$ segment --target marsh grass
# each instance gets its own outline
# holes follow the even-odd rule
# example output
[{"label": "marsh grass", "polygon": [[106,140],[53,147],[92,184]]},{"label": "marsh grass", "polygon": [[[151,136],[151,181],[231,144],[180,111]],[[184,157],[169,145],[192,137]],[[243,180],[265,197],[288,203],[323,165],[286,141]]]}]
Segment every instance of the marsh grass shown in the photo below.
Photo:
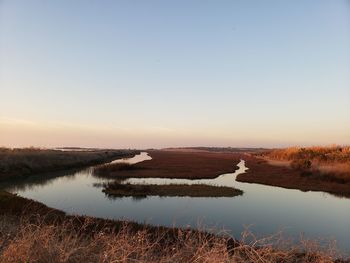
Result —
[{"label": "marsh grass", "polygon": [[131,196],[135,197],[158,196],[173,196],[208,197],[231,197],[243,194],[243,191],[231,187],[215,186],[208,185],[202,184],[194,184],[190,185],[186,184],[168,184],[164,185],[146,184],[143,185],[139,184],[123,184],[116,181],[105,185],[105,189],[103,191],[109,196],[120,197]]},{"label": "marsh grass", "polygon": [[329,163],[345,163],[350,161],[350,146],[341,146],[333,145],[328,147],[324,146],[302,147],[292,147],[280,149],[275,149],[256,154],[258,155],[267,156],[273,159],[280,160],[291,160],[289,161],[300,159],[307,159],[313,161],[317,161],[324,164]]},{"label": "marsh grass", "polygon": [[315,179],[343,184],[346,183],[350,183],[350,146],[341,146],[333,145],[328,147],[315,146],[313,147],[293,147],[282,149],[275,149],[256,154],[257,156],[261,156],[268,159],[270,164],[275,165],[273,161],[284,161],[289,162],[291,168],[299,170],[303,176],[311,176]]},{"label": "marsh grass", "polygon": [[167,151],[165,150],[149,150],[148,153],[153,159],[129,165],[119,164],[110,164],[96,169],[96,175],[109,178],[167,178],[200,179],[208,179],[215,178],[221,174],[233,172],[235,169],[235,163],[239,163],[242,154],[231,153],[197,152]]}]

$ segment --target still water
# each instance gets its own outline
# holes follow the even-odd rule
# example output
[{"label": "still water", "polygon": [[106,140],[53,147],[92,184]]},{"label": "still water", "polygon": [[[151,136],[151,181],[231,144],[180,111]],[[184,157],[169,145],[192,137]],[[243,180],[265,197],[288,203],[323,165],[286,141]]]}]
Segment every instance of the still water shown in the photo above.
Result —
[{"label": "still water", "polygon": [[[180,183],[201,183],[228,186],[233,186],[244,191],[243,196],[212,198],[175,197],[160,197],[154,196],[142,199],[137,199],[130,197],[112,199],[107,197],[100,188],[93,186],[108,180],[92,177],[92,168],[76,171],[70,171],[62,173],[53,173],[50,179],[44,179],[40,177],[32,177],[25,181],[12,182],[1,186],[7,190],[38,201],[71,214],[87,215],[112,219],[124,219],[156,225],[173,226],[185,226],[215,228],[219,230],[225,229],[237,238],[247,225],[256,234],[261,236],[273,234],[282,229],[287,237],[298,239],[301,233],[308,238],[326,238],[336,239],[338,245],[343,251],[350,252],[350,199],[336,197],[322,192],[306,192],[256,184],[242,183],[234,181],[237,175],[246,171],[244,159],[238,164],[239,169],[232,173],[222,175],[214,179],[195,180],[148,178],[131,178],[126,182],[135,183],[151,183],[155,184]],[[116,161],[134,163],[152,159],[147,153],[143,152],[135,157]],[[237,163],[232,163],[233,171]]]}]

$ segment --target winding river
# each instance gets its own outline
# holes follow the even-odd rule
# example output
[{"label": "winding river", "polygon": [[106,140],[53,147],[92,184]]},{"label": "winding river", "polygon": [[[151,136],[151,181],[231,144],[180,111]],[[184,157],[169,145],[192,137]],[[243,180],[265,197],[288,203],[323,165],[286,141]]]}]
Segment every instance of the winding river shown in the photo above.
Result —
[{"label": "winding river", "polygon": [[[22,196],[33,199],[71,214],[85,215],[113,219],[124,219],[156,225],[190,227],[199,226],[209,228],[224,229],[235,236],[239,236],[246,226],[255,233],[262,236],[273,234],[282,229],[287,237],[298,239],[301,233],[308,238],[317,238],[336,239],[339,248],[346,252],[350,253],[350,199],[336,197],[322,192],[309,192],[255,184],[242,183],[235,181],[237,175],[245,172],[247,168],[243,159],[238,165],[239,169],[232,173],[224,174],[214,179],[194,180],[154,178],[131,178],[126,182],[137,183],[166,184],[171,183],[200,183],[235,187],[244,191],[243,196],[212,198],[175,197],[159,197],[155,196],[139,199],[130,197],[120,198],[108,198],[97,185],[108,180],[92,177],[92,168],[76,171],[70,171],[52,174],[49,179],[34,176],[25,180],[9,182],[0,186],[11,192],[17,193]],[[135,157],[116,161],[134,163],[152,159],[145,151]],[[232,163],[233,170],[236,164]]]}]

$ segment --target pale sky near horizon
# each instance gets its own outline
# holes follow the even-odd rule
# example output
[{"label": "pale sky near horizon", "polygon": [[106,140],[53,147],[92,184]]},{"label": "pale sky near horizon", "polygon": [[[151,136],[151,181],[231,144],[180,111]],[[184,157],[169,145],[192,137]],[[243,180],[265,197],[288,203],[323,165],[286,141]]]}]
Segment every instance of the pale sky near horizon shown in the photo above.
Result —
[{"label": "pale sky near horizon", "polygon": [[135,148],[188,146],[277,147],[293,145],[350,144],[350,1],[339,0],[235,1],[194,0],[160,1],[84,1],[0,0],[0,146],[16,147],[31,146],[49,147],[66,146],[122,148]]}]

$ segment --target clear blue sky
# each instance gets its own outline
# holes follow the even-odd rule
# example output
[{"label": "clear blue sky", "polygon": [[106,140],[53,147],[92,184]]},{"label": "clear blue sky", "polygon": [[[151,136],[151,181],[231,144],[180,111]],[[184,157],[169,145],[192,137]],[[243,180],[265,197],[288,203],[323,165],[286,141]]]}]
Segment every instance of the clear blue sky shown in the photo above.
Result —
[{"label": "clear blue sky", "polygon": [[350,1],[333,0],[246,1],[141,1],[75,1],[1,0],[0,8],[0,146],[50,146],[155,147],[204,145],[213,146],[257,146],[276,147],[289,145],[350,144]]}]

